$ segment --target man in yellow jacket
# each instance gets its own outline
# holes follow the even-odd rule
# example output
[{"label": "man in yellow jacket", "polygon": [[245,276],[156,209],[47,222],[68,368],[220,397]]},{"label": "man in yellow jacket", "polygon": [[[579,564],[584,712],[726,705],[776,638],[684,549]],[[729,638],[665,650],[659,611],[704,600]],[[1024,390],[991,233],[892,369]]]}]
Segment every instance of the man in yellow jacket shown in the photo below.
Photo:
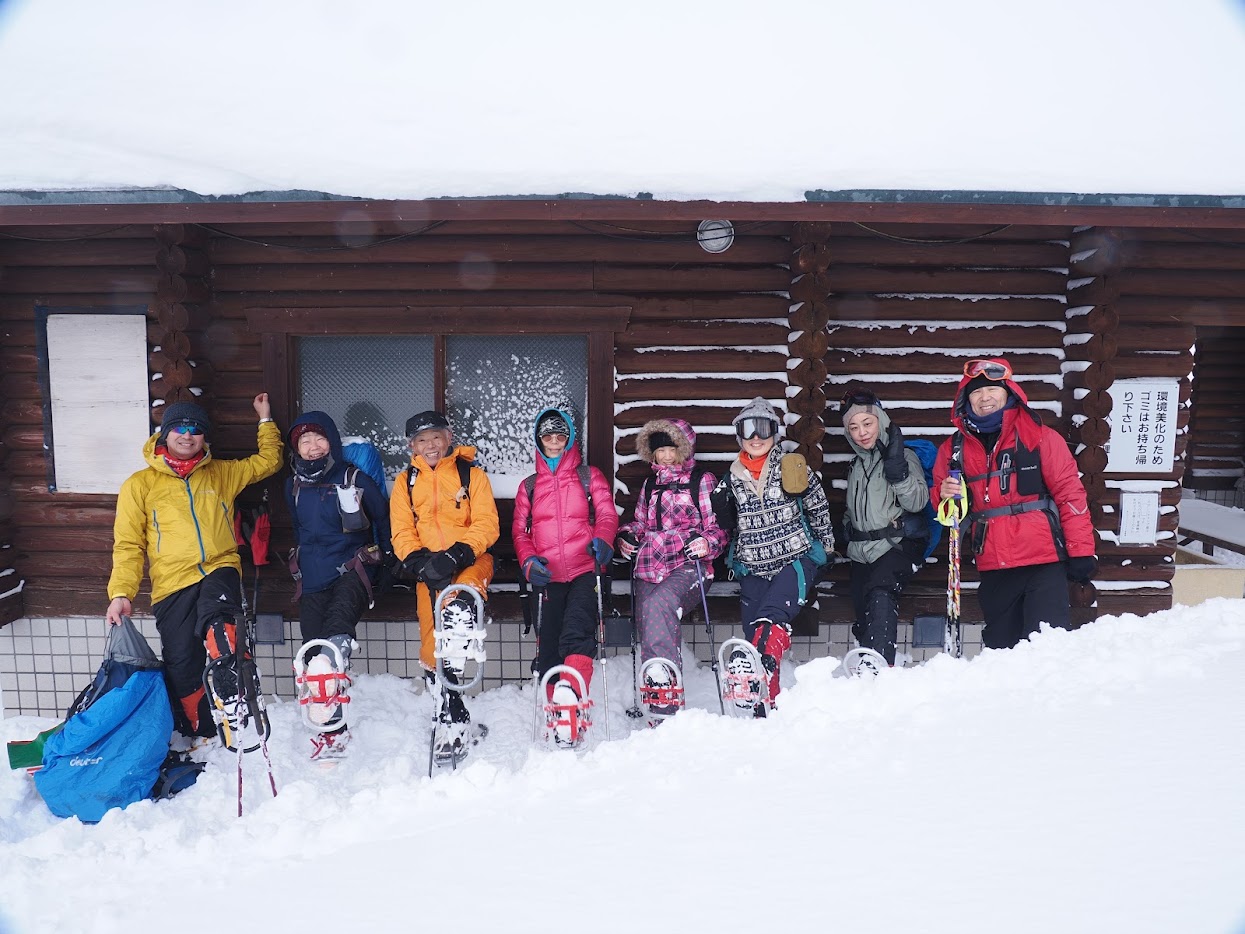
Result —
[{"label": "man in yellow jacket", "polygon": [[241,564],[234,535],[234,499],[246,486],[275,474],[281,467],[282,445],[266,392],[252,400],[258,419],[258,453],[242,460],[212,460],[209,444],[211,422],[205,410],[194,403],[176,403],[166,408],[160,429],[147,440],[143,450],[148,466],[127,478],[120,489],[114,528],[113,567],[107,590],[111,601],[105,614],[109,625],[118,625],[122,615],[133,615],[132,602],[142,581],[144,558],[148,561],[153,613],[160,636],[176,721],[197,736],[216,735],[202,681],[207,655],[204,639],[211,622],[226,616],[233,622],[241,618]]},{"label": "man in yellow jacket", "polygon": [[[405,425],[411,452],[411,466],[396,478],[391,492],[390,511],[392,539],[395,556],[402,561],[401,577],[417,581],[417,603],[420,626],[420,662],[429,673],[435,671],[432,604],[435,593],[454,583],[469,584],[487,598],[487,587],[493,575],[493,558],[487,551],[499,538],[499,518],[489,479],[483,470],[474,466],[475,447],[454,447],[450,424],[442,413],[430,411],[413,416]],[[459,694],[450,692],[451,715],[457,723],[468,719]]]}]

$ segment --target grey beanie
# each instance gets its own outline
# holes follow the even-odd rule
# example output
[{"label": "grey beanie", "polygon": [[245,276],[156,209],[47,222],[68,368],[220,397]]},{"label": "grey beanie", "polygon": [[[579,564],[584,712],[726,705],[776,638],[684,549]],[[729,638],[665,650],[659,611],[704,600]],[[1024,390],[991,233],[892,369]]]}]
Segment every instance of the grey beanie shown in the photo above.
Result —
[{"label": "grey beanie", "polygon": [[849,406],[842,412],[842,421],[844,428],[847,428],[849,422],[852,417],[857,414],[868,414],[877,417],[879,410],[877,406],[857,403]]},{"label": "grey beanie", "polygon": [[781,428],[782,421],[774,407],[763,397],[758,396],[746,405],[733,420],[732,425],[736,427],[746,418],[767,419],[774,422]]}]

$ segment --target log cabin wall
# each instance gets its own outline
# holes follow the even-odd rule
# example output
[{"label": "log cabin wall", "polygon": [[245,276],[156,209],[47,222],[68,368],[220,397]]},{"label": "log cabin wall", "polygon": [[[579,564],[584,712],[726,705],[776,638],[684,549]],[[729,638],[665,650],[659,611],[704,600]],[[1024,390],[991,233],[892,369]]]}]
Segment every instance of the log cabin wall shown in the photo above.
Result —
[{"label": "log cabin wall", "polygon": [[1184,479],[1184,487],[1226,505],[1245,505],[1245,490],[1241,487],[1245,474],[1245,409],[1241,406],[1245,395],[1245,369],[1240,365],[1245,356],[1245,324],[1231,326],[1202,325],[1197,328],[1189,442],[1188,470]]},{"label": "log cabin wall", "polygon": [[[723,254],[708,254],[695,242],[695,224],[618,225],[597,223],[451,223],[429,224],[307,225],[296,229],[255,224],[212,228],[208,247],[213,295],[204,344],[213,375],[218,417],[227,425],[237,422],[228,444],[241,454],[254,445],[249,399],[264,386],[264,353],[269,353],[269,369],[280,364],[249,324],[257,307],[333,319],[341,308],[358,317],[373,307],[392,317],[392,333],[417,333],[438,327],[421,309],[460,309],[460,321],[472,319],[472,309],[506,308],[515,316],[525,308],[579,309],[583,319],[621,307],[630,309],[629,324],[612,338],[612,368],[601,373],[606,419],[590,425],[589,455],[608,472],[613,457],[620,509],[629,518],[638,484],[649,469],[635,458],[634,437],[642,423],[659,415],[678,415],[693,423],[699,435],[698,449],[707,460],[724,461],[736,450],[730,419],[750,397],[762,394],[781,406],[786,394],[789,224],[740,224],[733,246]],[[373,618],[413,619],[414,604],[401,597],[375,609]],[[279,610],[288,598],[288,585],[280,579],[267,588],[263,609]],[[289,543],[287,519],[277,508],[273,549],[280,554]],[[498,553],[508,558],[512,502],[499,501],[504,536]],[[508,561],[499,567],[499,581],[514,581],[515,567]],[[503,319],[493,327],[499,335],[522,329]],[[503,596],[494,609],[502,614],[517,612]],[[288,400],[278,420],[288,425]]]},{"label": "log cabin wall", "polygon": [[[841,421],[838,403],[847,387],[867,386],[875,391],[907,438],[924,438],[938,445],[951,434],[950,407],[966,360],[979,356],[1006,355],[1031,402],[1047,424],[1066,431],[1061,400],[1070,228],[1007,226],[1002,228],[839,224],[798,224],[793,239],[802,252],[796,266],[805,273],[792,287],[793,318],[821,328],[825,337],[823,475],[836,520],[841,516],[848,467],[852,456]],[[900,618],[909,622],[913,613],[945,613],[946,547],[943,543],[906,589]],[[830,593],[821,599],[823,619],[853,619],[846,566],[832,571]],[[967,623],[981,620],[972,585],[977,575],[965,561],[962,616]]]},{"label": "log cabin wall", "polygon": [[[1068,384],[1080,397],[1085,419],[1072,438],[1084,445],[1077,458],[1086,480],[1099,539],[1098,614],[1146,613],[1171,606],[1181,484],[1186,469],[1194,343],[1198,318],[1223,315],[1218,301],[1231,298],[1241,275],[1230,268],[1226,261],[1242,252],[1215,248],[1198,234],[1158,229],[1091,228],[1075,232],[1069,302],[1077,331],[1092,335],[1082,346],[1089,365],[1081,372],[1069,374]],[[1174,469],[1168,474],[1107,473],[1106,428],[1096,422],[1112,410],[1105,391],[1117,380],[1146,377],[1178,379],[1181,407],[1177,415]],[[1125,485],[1137,489],[1140,485],[1160,493],[1159,541],[1154,546],[1118,543],[1120,491]]]},{"label": "log cabin wall", "polygon": [[[102,308],[145,306],[155,302],[158,273],[156,263],[157,245],[150,226],[40,227],[6,227],[0,234],[0,372],[0,458],[0,545],[0,571],[14,568],[14,574],[0,578],[0,593],[11,589],[2,583],[15,577],[25,580],[22,593],[0,600],[0,625],[22,616],[62,616],[75,613],[101,616],[107,603],[105,591],[110,569],[115,496],[49,492],[42,394],[39,383],[35,307]],[[82,360],[83,367],[107,365],[105,360]]]}]

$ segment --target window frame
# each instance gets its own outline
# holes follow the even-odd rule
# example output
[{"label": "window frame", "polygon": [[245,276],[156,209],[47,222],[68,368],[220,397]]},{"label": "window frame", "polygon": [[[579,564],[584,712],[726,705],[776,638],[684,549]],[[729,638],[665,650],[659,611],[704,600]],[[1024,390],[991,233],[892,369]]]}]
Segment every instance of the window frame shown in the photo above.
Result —
[{"label": "window frame", "polygon": [[459,335],[546,335],[587,336],[588,399],[586,453],[587,461],[612,476],[614,460],[613,403],[615,333],[627,329],[632,309],[624,305],[458,305],[424,306],[397,305],[323,308],[252,307],[245,310],[249,329],[260,335],[263,375],[275,412],[283,415],[285,425],[295,416],[293,406],[300,383],[296,342],[299,337],[357,335],[430,336],[434,337],[434,390],[437,400],[445,399],[445,337]]}]

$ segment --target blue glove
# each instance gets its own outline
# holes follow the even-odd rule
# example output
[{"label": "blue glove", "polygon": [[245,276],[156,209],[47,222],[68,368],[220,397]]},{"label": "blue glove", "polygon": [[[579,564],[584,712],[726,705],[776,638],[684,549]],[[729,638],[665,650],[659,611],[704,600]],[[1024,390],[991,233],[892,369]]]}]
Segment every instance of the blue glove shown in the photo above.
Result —
[{"label": "blue glove", "polygon": [[523,569],[525,577],[534,588],[545,588],[551,581],[551,574],[547,565],[546,559],[539,557],[531,557],[524,562]]},{"label": "blue glove", "polygon": [[611,561],[614,553],[612,548],[607,542],[600,538],[594,538],[587,547],[587,552],[592,556],[597,567],[602,568],[608,565]]}]

